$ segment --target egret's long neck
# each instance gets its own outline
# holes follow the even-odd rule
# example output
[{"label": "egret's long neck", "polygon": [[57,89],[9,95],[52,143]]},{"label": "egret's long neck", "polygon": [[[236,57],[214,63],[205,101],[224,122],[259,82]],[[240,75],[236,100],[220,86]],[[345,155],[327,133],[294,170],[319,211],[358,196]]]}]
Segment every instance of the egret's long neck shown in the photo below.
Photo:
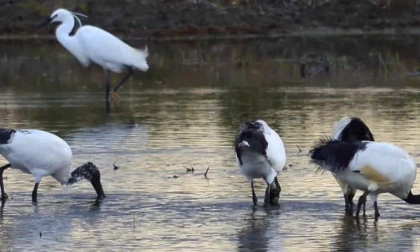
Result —
[{"label": "egret's long neck", "polygon": [[74,37],[70,36],[70,34],[72,30],[74,27],[75,22],[73,16],[72,16],[68,18],[60,25],[58,27],[56,30],[56,36],[58,40],[63,46],[69,50],[70,47],[71,49],[71,44],[73,43]]},{"label": "egret's long neck", "polygon": [[405,201],[410,204],[420,204],[420,195],[413,195],[411,191],[410,191],[406,199],[402,199]]}]

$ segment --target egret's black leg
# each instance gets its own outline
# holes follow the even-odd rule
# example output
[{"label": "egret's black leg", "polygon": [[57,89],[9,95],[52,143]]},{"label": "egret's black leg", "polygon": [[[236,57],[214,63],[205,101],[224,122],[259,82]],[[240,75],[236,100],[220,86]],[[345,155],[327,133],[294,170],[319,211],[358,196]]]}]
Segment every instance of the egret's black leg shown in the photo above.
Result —
[{"label": "egret's black leg", "polygon": [[374,203],[375,216],[375,220],[377,221],[380,215],[377,202],[376,200]]},{"label": "egret's black leg", "polygon": [[33,203],[37,203],[37,192],[39,184],[39,181],[37,184],[36,182],[32,193],[32,201]]},{"label": "egret's black leg", "polygon": [[124,82],[128,81],[127,80],[134,72],[132,68],[128,66],[125,66],[126,70],[127,68],[127,73],[125,77],[121,80],[119,84],[113,89],[113,93],[116,93],[121,86],[122,86]]},{"label": "egret's black leg", "polygon": [[356,217],[358,217],[360,212],[360,210],[363,204],[366,204],[366,198],[368,194],[368,191],[365,191],[359,198],[357,208]]},{"label": "egret's black leg", "polygon": [[109,100],[110,90],[110,81],[108,72],[105,68],[104,70],[105,76],[105,99],[108,100]]},{"label": "egret's black leg", "polygon": [[252,192],[253,204],[256,206],[258,202],[258,199],[255,193],[253,181],[251,183]]},{"label": "egret's black leg", "polygon": [[3,174],[4,170],[5,170],[10,167],[12,166],[9,164],[7,164],[1,167],[0,168],[0,185],[1,195],[0,199],[3,200],[7,199],[8,197],[8,196],[5,191],[4,188],[3,178]]},{"label": "egret's black leg", "polygon": [[110,93],[110,81],[108,72],[105,68],[104,70],[105,76],[105,93],[106,109],[106,113],[109,113],[110,109],[109,97]]}]

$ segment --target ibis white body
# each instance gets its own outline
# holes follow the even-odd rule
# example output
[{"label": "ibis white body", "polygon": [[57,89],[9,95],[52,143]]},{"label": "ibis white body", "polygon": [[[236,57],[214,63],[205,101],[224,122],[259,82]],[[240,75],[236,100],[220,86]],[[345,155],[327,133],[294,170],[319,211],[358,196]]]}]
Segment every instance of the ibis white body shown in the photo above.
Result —
[{"label": "ibis white body", "polygon": [[420,204],[420,196],[413,195],[411,191],[416,177],[417,168],[413,159],[406,151],[401,148],[389,143],[364,141],[354,142],[346,142],[338,140],[329,139],[321,140],[320,143],[311,150],[311,161],[324,169],[332,172],[338,179],[352,188],[364,191],[364,195],[359,199],[358,212],[361,204],[364,204],[365,198],[368,194],[375,206],[375,217],[379,217],[379,212],[377,206],[377,198],[380,193],[389,193],[411,204]]},{"label": "ibis white body", "polygon": [[411,156],[405,151],[399,147],[388,143],[378,142],[369,142],[366,146],[365,150],[358,151],[350,163],[348,167],[341,172],[334,173],[337,177],[351,186],[356,189],[364,191],[369,191],[369,196],[375,201],[378,194],[387,192],[402,199],[407,197],[413,185],[416,178],[416,165]]},{"label": "ibis white body", "polygon": [[[374,138],[370,130],[366,125],[360,118],[345,116],[338,121],[333,124],[333,130],[331,135],[332,139],[335,139],[345,141],[361,141],[363,140],[374,141]],[[357,190],[349,185],[338,177],[333,174],[333,175],[337,182],[340,186],[342,190],[345,200],[346,214],[352,215],[353,205],[353,199],[355,195]]]},{"label": "ibis white body", "polygon": [[11,164],[11,168],[18,169],[25,173],[33,174],[35,178],[35,183],[40,182],[43,177],[50,175],[62,184],[66,184],[70,176],[70,170],[72,155],[71,147],[62,139],[55,135],[45,131],[30,129],[28,130],[17,130],[11,137],[7,144],[0,144],[0,154]]},{"label": "ibis white body", "polygon": [[262,134],[267,142],[267,145],[265,149],[266,155],[262,154],[262,152],[255,151],[250,148],[245,148],[242,153],[241,158],[242,162],[239,161],[238,154],[236,150],[236,159],[241,172],[250,182],[255,179],[260,178],[264,179],[267,183],[271,184],[278,173],[283,170],[286,162],[286,154],[283,142],[278,133],[270,128],[267,123],[262,120],[257,120],[256,122],[261,124],[263,128]]},{"label": "ibis white body", "polygon": [[[283,142],[277,132],[271,129],[265,121],[261,120],[246,122],[241,125],[238,136],[235,141],[235,148],[236,158],[240,171],[248,180],[251,184],[254,205],[256,205],[258,200],[255,194],[253,183],[254,179],[261,178],[268,184],[265,201],[267,203],[273,204],[277,203],[280,194],[281,188],[277,178],[279,172],[283,170],[286,160],[286,155]],[[275,188],[273,187],[274,183],[275,181]]]},{"label": "ibis white body", "polygon": [[4,170],[10,167],[16,169],[18,169],[25,173],[32,174],[35,178],[35,185],[32,194],[32,201],[37,203],[37,194],[38,186],[43,177],[50,175],[62,184],[70,185],[84,179],[89,180],[97,193],[98,199],[101,199],[105,197],[100,179],[100,173],[97,167],[89,161],[83,165],[70,172],[70,168],[72,157],[72,152],[70,146],[61,138],[51,133],[45,131],[33,129],[23,130],[0,128],[0,154],[10,163],[0,167],[0,179],[1,199],[4,200],[8,198],[7,194],[5,193],[3,181],[3,174]]}]

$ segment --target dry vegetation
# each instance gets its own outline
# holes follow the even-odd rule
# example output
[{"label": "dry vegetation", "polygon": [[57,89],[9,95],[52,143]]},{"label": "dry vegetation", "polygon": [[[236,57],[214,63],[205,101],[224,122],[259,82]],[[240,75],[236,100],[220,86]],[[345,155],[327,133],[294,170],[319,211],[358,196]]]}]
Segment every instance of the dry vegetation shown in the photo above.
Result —
[{"label": "dry vegetation", "polygon": [[[10,0],[0,2],[0,33],[5,34],[34,34],[33,27],[56,8],[62,7],[85,13],[90,17],[83,22],[94,24],[125,36],[155,36],[204,35],[245,34],[262,35],[267,36],[323,27],[331,29],[351,29],[374,30],[393,29],[402,30],[420,26],[420,0],[105,0],[101,1],[87,0],[58,1],[54,0]],[[38,30],[38,34],[51,34],[51,29]]]}]

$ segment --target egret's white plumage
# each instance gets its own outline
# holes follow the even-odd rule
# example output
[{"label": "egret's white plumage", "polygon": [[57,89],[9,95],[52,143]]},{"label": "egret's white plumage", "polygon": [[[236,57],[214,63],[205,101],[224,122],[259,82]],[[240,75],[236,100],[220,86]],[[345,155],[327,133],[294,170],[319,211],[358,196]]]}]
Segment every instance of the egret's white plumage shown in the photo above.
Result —
[{"label": "egret's white plumage", "polygon": [[282,171],[285,165],[286,159],[286,155],[283,142],[277,133],[269,127],[265,121],[260,120],[243,123],[240,127],[238,136],[235,141],[235,149],[236,157],[240,170],[251,184],[254,204],[257,204],[257,199],[254,191],[253,180],[257,178],[263,178],[268,185],[267,188],[265,202],[274,204],[278,199],[281,189],[277,179],[278,173]]},{"label": "egret's white plumage", "polygon": [[36,193],[39,182],[46,176],[50,175],[62,184],[71,184],[83,178],[90,180],[98,194],[98,198],[105,197],[100,180],[100,175],[99,171],[92,163],[88,163],[78,168],[70,174],[70,168],[72,156],[72,152],[70,146],[61,138],[51,133],[45,131],[33,129],[23,130],[19,130],[0,128],[0,153],[10,164],[0,168],[0,179],[3,199],[7,197],[4,191],[2,176],[3,171],[9,167],[18,169],[25,173],[32,174],[35,178],[35,186],[33,194],[33,201],[36,202]]},{"label": "egret's white plumage", "polygon": [[118,38],[106,31],[97,27],[88,25],[80,27],[72,37],[70,34],[75,24],[75,17],[81,26],[80,19],[73,13],[65,9],[57,9],[41,26],[50,22],[61,22],[56,31],[56,36],[59,42],[80,61],[83,66],[87,67],[93,62],[103,67],[105,71],[107,88],[106,91],[106,97],[108,100],[109,92],[109,80],[107,70],[120,73],[125,69],[129,72],[113,90],[114,94],[121,86],[128,77],[133,73],[133,69],[138,69],[142,71],[147,71],[149,67],[146,60],[148,56],[148,49],[142,50],[133,48]]},{"label": "egret's white plumage", "polygon": [[[331,138],[344,141],[364,141],[362,140],[374,141],[374,138],[370,130],[366,125],[360,118],[344,116],[338,121],[333,124]],[[342,190],[345,201],[345,210],[347,215],[352,215],[353,209],[353,199],[355,195],[357,190],[353,188],[332,173],[337,182],[340,186]]]},{"label": "egret's white plumage", "polygon": [[364,193],[359,200],[357,214],[358,215],[361,206],[365,204],[367,194],[374,203],[375,211],[375,216],[379,218],[379,211],[377,205],[377,198],[380,193],[389,193],[411,204],[420,204],[420,196],[413,195],[411,191],[416,177],[416,165],[412,157],[405,150],[389,143],[364,141],[354,142],[347,142],[330,139],[325,140],[321,140],[320,143],[311,150],[311,161],[319,166],[323,169],[331,171],[335,176],[353,188],[364,191]]}]

